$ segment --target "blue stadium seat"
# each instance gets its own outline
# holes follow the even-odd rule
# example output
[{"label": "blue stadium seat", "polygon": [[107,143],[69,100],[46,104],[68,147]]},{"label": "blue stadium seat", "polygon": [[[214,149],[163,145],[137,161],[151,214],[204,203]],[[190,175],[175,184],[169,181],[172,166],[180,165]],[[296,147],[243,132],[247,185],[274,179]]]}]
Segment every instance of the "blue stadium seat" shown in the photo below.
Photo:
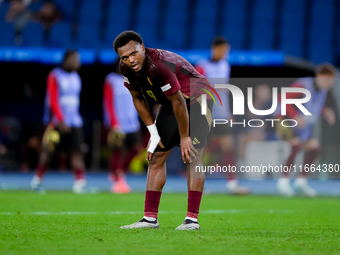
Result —
[{"label": "blue stadium seat", "polygon": [[13,46],[15,41],[14,42],[15,36],[14,28],[12,24],[5,23],[5,22],[1,20],[0,23],[0,35],[1,33],[0,40],[0,45],[3,46]]},{"label": "blue stadium seat", "polygon": [[172,49],[179,49],[183,48],[185,41],[186,35],[185,37],[186,29],[186,22],[187,10],[188,0],[174,0],[170,1],[167,9],[166,14],[164,29],[164,44],[163,48]]},{"label": "blue stadium seat", "polygon": [[136,18],[135,28],[136,32],[140,33],[146,45],[146,46],[153,47],[157,47],[159,46],[156,39],[157,23],[157,19],[159,14],[158,11],[158,7],[160,0],[144,0],[139,2],[138,9],[137,20]]},{"label": "blue stadium seat", "polygon": [[102,9],[102,1],[87,0],[83,0],[80,12],[80,22],[79,33],[77,42],[83,47],[87,47],[96,48],[99,40],[99,28],[100,20]]},{"label": "blue stadium seat", "polygon": [[54,25],[52,28],[50,35],[49,46],[52,47],[70,47],[71,41],[71,25],[69,22],[63,21],[55,24]]},{"label": "blue stadium seat", "polygon": [[281,33],[281,44],[280,49],[284,51],[285,54],[289,54],[298,57],[302,57],[303,47],[304,25],[305,13],[306,11],[304,7],[304,1],[289,0],[285,0],[283,9]]},{"label": "blue stadium seat", "polygon": [[4,22],[6,14],[9,8],[9,3],[7,2],[2,2],[0,5],[0,22]]},{"label": "blue stadium seat", "polygon": [[131,0],[126,0],[122,1],[118,0],[112,0],[110,5],[109,8],[109,14],[107,27],[105,44],[110,46],[108,47],[112,47],[112,43],[114,39],[117,35],[123,31],[128,29],[128,25],[129,15],[126,14],[130,12],[130,4]]},{"label": "blue stadium seat", "polygon": [[72,18],[74,7],[75,7],[74,4],[75,1],[73,0],[54,0],[54,2],[56,5],[58,9],[62,14],[63,15],[63,19],[64,21],[68,21],[70,22]]},{"label": "blue stadium seat", "polygon": [[222,28],[223,34],[229,40],[230,44],[233,49],[242,49],[243,45],[245,30],[244,32],[245,23],[246,11],[245,13],[246,7],[246,0],[239,0],[237,1],[227,1],[224,12],[225,14],[225,20],[223,25],[222,23],[223,29]]},{"label": "blue stadium seat", "polygon": [[255,5],[253,16],[253,25],[251,33],[252,33],[251,49],[262,50],[267,49],[271,49],[273,44],[274,26],[273,24],[275,11],[275,1],[271,0],[256,0]]},{"label": "blue stadium seat", "polygon": [[312,13],[312,20],[310,30],[310,42],[309,55],[310,59],[316,63],[320,63],[325,61],[330,62],[334,62],[333,53],[333,37],[334,11],[334,0],[322,1],[324,0],[315,0]]},{"label": "blue stadium seat", "polygon": [[43,46],[43,29],[40,23],[28,23],[26,27],[24,29],[22,34],[23,38],[23,42],[22,46],[29,46],[34,47]]},{"label": "blue stadium seat", "polygon": [[192,48],[201,49],[209,48],[212,41],[215,35],[215,23],[217,7],[217,0],[212,0],[208,1],[204,0],[199,0],[197,6],[195,18],[194,23],[194,30],[192,44]]}]

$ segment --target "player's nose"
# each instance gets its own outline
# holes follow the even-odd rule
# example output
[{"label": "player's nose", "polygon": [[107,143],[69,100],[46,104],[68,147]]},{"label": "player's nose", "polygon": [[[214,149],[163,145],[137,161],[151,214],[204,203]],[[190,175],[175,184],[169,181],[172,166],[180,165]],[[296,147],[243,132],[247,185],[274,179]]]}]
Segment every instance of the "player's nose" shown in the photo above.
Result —
[{"label": "player's nose", "polygon": [[129,57],[129,62],[132,63],[136,62],[135,61],[135,58],[132,56]]}]

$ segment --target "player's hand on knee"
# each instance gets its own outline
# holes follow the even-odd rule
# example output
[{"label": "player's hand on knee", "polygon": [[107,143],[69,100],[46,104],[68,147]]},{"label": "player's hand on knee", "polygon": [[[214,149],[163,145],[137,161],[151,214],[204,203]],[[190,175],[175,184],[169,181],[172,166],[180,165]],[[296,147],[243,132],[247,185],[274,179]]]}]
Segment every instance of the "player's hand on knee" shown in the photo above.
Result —
[{"label": "player's hand on knee", "polygon": [[[152,158],[154,150],[152,151],[153,152],[149,151],[151,139],[150,138],[147,148],[147,156],[146,158],[149,162]],[[161,139],[158,144],[159,147],[164,148],[166,147],[163,145]]]},{"label": "player's hand on knee", "polygon": [[180,142],[181,148],[182,158],[184,163],[191,163],[192,161],[192,159],[196,159],[198,154],[197,150],[194,148],[190,137],[184,137],[182,138],[181,139],[181,144]]},{"label": "player's hand on knee", "polygon": [[57,124],[58,128],[59,129],[61,133],[68,133],[70,131],[70,127],[67,125],[66,124],[64,121],[62,121]]},{"label": "player's hand on knee", "polygon": [[150,138],[149,143],[147,149],[147,160],[151,160],[153,154],[155,150],[158,145],[162,148],[164,148],[164,145],[162,144],[160,136],[159,136],[157,128],[155,124],[154,124],[147,126],[147,127],[150,133]]}]

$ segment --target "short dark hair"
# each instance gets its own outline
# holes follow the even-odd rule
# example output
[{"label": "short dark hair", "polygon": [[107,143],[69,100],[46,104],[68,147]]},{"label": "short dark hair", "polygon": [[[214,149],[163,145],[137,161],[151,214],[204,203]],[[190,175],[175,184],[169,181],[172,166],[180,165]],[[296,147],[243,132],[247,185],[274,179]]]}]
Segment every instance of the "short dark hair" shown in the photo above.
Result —
[{"label": "short dark hair", "polygon": [[318,65],[317,64],[315,71],[316,75],[320,74],[323,75],[334,75],[334,77],[337,73],[337,71],[336,69],[332,64],[325,62],[326,63],[322,63]]},{"label": "short dark hair", "polygon": [[136,42],[140,44],[143,44],[143,40],[141,36],[136,32],[132,30],[128,30],[121,33],[116,37],[113,43],[113,46],[116,53],[117,53],[118,48],[119,48],[125,45],[131,41],[131,40]]},{"label": "short dark hair", "polygon": [[216,36],[212,42],[211,46],[217,46],[225,44],[229,45],[229,41],[223,36],[217,36],[217,38]]},{"label": "short dark hair", "polygon": [[79,52],[73,49],[68,49],[64,54],[62,62],[63,64],[66,60],[67,62],[67,59],[73,55],[78,53]]}]

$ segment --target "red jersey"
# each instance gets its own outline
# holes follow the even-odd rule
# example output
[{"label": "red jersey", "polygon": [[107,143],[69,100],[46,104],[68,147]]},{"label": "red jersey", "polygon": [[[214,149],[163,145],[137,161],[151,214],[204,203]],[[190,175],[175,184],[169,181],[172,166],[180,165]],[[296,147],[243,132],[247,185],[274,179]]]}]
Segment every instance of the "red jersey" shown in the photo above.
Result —
[{"label": "red jersey", "polygon": [[[141,90],[144,96],[154,100],[163,106],[168,107],[172,106],[171,101],[166,97],[170,96],[178,91],[180,91],[186,100],[188,105],[197,102],[196,100],[201,94],[205,93],[201,88],[211,87],[209,81],[201,74],[184,58],[174,53],[169,51],[151,48],[146,48],[146,56],[141,72],[136,72],[132,70],[121,61],[120,64],[122,74],[124,78],[124,84],[128,89],[136,91]],[[211,98],[207,96],[209,100]]]}]

